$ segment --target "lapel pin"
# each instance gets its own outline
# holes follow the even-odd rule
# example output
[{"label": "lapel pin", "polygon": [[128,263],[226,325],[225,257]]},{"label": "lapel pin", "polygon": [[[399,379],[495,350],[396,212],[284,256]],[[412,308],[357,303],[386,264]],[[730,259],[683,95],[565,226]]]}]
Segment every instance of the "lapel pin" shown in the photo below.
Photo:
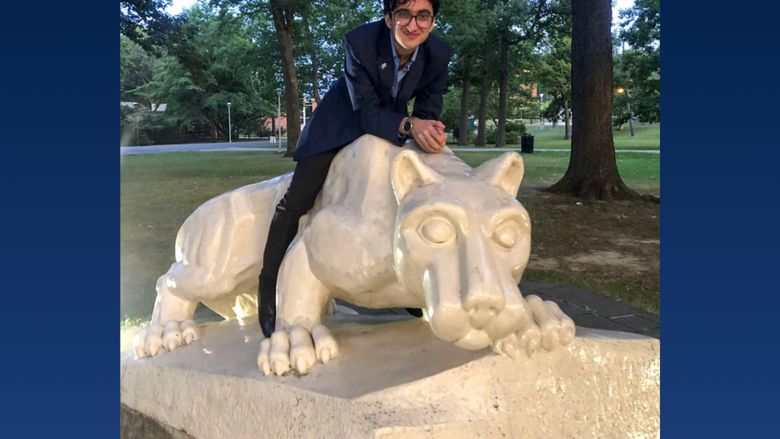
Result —
[{"label": "lapel pin", "polygon": [[380,66],[383,71],[387,66],[387,63],[382,63],[381,66]]}]

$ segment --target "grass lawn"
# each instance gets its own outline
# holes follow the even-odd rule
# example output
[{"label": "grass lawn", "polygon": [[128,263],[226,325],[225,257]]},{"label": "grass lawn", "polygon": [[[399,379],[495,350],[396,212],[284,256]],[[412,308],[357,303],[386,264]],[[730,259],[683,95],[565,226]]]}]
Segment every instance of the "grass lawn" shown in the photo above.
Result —
[{"label": "grass lawn", "polygon": [[[578,204],[573,198],[548,194],[537,190],[556,182],[568,167],[569,153],[548,152],[524,155],[526,171],[519,198],[529,211],[533,222],[532,258],[524,279],[584,286],[610,295],[652,312],[660,313],[660,206],[642,202],[598,202]],[[271,152],[190,152],[121,156],[120,235],[120,320],[150,317],[154,303],[156,279],[174,263],[174,242],[177,231],[186,218],[202,203],[218,195],[244,185],[267,179],[294,170],[294,161]],[[660,196],[660,154],[620,154],[617,162],[625,182],[638,191]],[[501,150],[458,154],[472,166],[476,166],[498,154]]]},{"label": "grass lawn", "polygon": [[[615,148],[621,150],[631,149],[650,150],[660,150],[660,125],[637,125],[635,127],[635,138],[630,136],[628,125],[626,125],[622,131],[613,130],[613,135]],[[561,124],[554,128],[547,126],[543,129],[539,129],[538,124],[527,126],[527,133],[534,135],[534,149],[562,149],[571,150],[571,140],[563,140],[565,129]],[[520,145],[509,145],[509,147],[520,148]],[[487,149],[496,145],[487,145]],[[454,142],[451,135],[449,141]],[[450,145],[452,148],[456,145]]]}]

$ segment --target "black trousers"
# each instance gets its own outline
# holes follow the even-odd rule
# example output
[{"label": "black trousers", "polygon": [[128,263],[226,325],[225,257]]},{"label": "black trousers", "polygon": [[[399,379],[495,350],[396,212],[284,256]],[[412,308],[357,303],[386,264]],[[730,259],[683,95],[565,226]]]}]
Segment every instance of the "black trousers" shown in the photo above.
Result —
[{"label": "black trousers", "polygon": [[274,216],[271,223],[264,253],[263,267],[259,276],[259,317],[260,325],[264,335],[268,338],[274,332],[276,315],[276,286],[279,269],[287,249],[297,233],[299,220],[313,205],[326,179],[331,162],[341,148],[338,148],[298,160],[292,180],[283,198],[276,207]]}]

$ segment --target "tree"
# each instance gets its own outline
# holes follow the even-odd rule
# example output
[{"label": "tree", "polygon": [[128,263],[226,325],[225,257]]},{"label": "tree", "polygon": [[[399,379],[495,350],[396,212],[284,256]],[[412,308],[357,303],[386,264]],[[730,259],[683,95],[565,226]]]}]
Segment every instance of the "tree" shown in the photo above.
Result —
[{"label": "tree", "polygon": [[616,89],[616,93],[614,93],[613,108],[613,123],[619,130],[623,130],[623,126],[627,121],[629,124],[631,137],[635,136],[633,125],[633,113],[631,107],[631,101],[630,90],[635,89],[635,84],[631,77],[626,73],[624,55],[620,54],[614,56],[615,61],[613,70],[614,82]]},{"label": "tree", "polygon": [[[482,43],[481,54],[482,62],[480,72],[480,100],[478,116],[478,133],[475,142],[475,146],[485,146],[486,142],[486,127],[487,105],[491,82],[490,73],[490,66],[491,58],[494,57],[494,47],[497,36],[495,28],[491,26],[486,31]],[[496,18],[495,11],[497,0],[488,0],[484,6],[485,16],[492,23],[496,23]]]},{"label": "tree", "polygon": [[498,33],[500,41],[499,70],[499,104],[498,127],[498,138],[496,146],[506,146],[507,105],[509,76],[513,71],[513,66],[509,61],[509,53],[510,47],[522,43],[526,44],[526,53],[536,46],[543,36],[543,32],[547,24],[547,20],[551,13],[547,0],[502,0],[501,8],[498,15]]},{"label": "tree", "polygon": [[120,100],[140,102],[149,110],[153,102],[146,96],[132,93],[131,90],[141,87],[152,82],[154,76],[157,70],[157,61],[154,57],[149,55],[143,48],[125,36],[120,35]]},{"label": "tree", "polygon": [[120,0],[120,34],[125,36],[148,51],[155,51],[169,44],[171,36],[175,35],[182,22],[180,18],[170,16],[164,10],[172,4],[172,0]]},{"label": "tree", "polygon": [[[453,128],[453,132],[457,132],[457,144],[463,146],[468,144],[469,135],[468,120],[471,109],[471,83],[477,79],[475,74],[479,69],[478,63],[485,39],[487,30],[493,19],[490,11],[483,9],[481,0],[464,0],[448,3],[446,8],[442,9],[436,19],[436,32],[452,45],[454,49],[454,53],[450,67],[448,83],[461,85],[458,120],[451,120],[452,125],[445,125]],[[454,92],[450,91],[448,96]]]},{"label": "tree", "polygon": [[300,133],[300,120],[299,90],[292,36],[295,26],[294,14],[299,5],[297,0],[270,0],[271,12],[279,43],[282,63],[282,69],[285,86],[287,117],[287,148],[285,156],[289,157],[293,156]]},{"label": "tree", "polygon": [[572,107],[574,116],[571,154],[569,166],[563,178],[548,189],[553,192],[570,194],[587,199],[623,199],[634,198],[639,195],[625,185],[618,173],[611,127],[613,83],[611,39],[611,0],[572,0]]},{"label": "tree", "polygon": [[234,131],[252,119],[259,119],[276,113],[276,105],[268,100],[269,92],[261,92],[276,84],[271,70],[255,68],[261,65],[261,51],[250,38],[251,25],[225,14],[218,14],[205,5],[192,7],[180,30],[184,36],[178,37],[179,44],[175,48],[175,55],[161,57],[159,64],[160,70],[153,81],[131,91],[148,97],[155,102],[167,103],[166,115],[186,124],[191,124],[196,121],[205,121],[211,128],[212,140],[216,140],[219,134],[228,138],[228,118],[227,103],[232,102],[232,123]]},{"label": "tree", "polygon": [[660,0],[635,0],[633,8],[620,11],[622,29],[619,37],[630,46],[629,50],[624,51],[621,57],[622,70],[632,85],[623,87],[631,94],[630,103],[634,114],[643,122],[660,122]]},{"label": "tree", "polygon": [[564,36],[549,42],[546,52],[540,58],[534,69],[534,75],[537,79],[539,84],[555,99],[550,103],[550,107],[554,107],[554,114],[556,121],[559,108],[563,108],[565,127],[564,140],[570,140],[570,128],[569,109],[571,90],[571,38]]},{"label": "tree", "polygon": [[542,44],[539,56],[533,66],[533,76],[537,82],[553,100],[548,107],[545,117],[557,121],[558,113],[562,111],[565,126],[564,135],[564,140],[570,140],[570,117],[571,77],[571,0],[560,0],[550,6],[552,11]]},{"label": "tree", "polygon": [[235,8],[241,16],[251,20],[259,20],[262,15],[269,16],[273,24],[280,55],[282,76],[285,85],[284,90],[287,121],[287,148],[285,156],[293,156],[300,133],[301,123],[300,89],[298,65],[302,63],[301,55],[306,56],[311,64],[310,81],[312,94],[319,94],[320,58],[321,52],[314,48],[318,41],[317,27],[313,24],[319,15],[315,11],[328,9],[328,2],[304,0],[271,0],[267,2],[260,0],[214,0],[214,3],[219,4],[226,8]]},{"label": "tree", "polygon": [[300,82],[301,90],[319,102],[322,94],[331,88],[341,74],[345,55],[342,42],[345,34],[351,30],[365,23],[376,20],[382,15],[381,2],[373,0],[315,0],[306,3],[300,10],[301,21],[293,35],[299,78],[306,78]]}]

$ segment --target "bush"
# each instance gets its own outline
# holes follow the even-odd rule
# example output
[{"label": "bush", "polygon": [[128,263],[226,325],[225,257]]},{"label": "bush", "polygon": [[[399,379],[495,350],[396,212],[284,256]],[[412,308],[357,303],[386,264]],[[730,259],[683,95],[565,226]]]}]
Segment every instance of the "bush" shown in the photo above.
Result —
[{"label": "bush", "polygon": [[511,133],[507,132],[506,135],[506,144],[509,145],[513,145],[520,144],[520,140],[521,136],[519,133]]},{"label": "bush", "polygon": [[[453,136],[453,140],[456,144],[457,143],[459,138],[460,132],[460,127],[456,124],[452,131]],[[472,131],[468,131],[470,132],[467,132],[467,144],[473,144],[476,138],[476,136]]]},{"label": "bush", "polygon": [[506,141],[507,145],[511,145],[520,144],[521,136],[526,133],[526,125],[522,122],[507,121],[506,132]]},{"label": "bush", "polygon": [[495,128],[491,127],[486,129],[485,138],[486,145],[487,144],[496,144],[498,139],[498,130]]},{"label": "bush", "polygon": [[525,124],[521,121],[519,122],[511,121],[507,121],[506,132],[509,133],[516,133],[520,136],[527,132]]},{"label": "bush", "polygon": [[[521,136],[526,133],[526,126],[521,122],[507,121],[506,130],[506,135],[505,137],[507,145],[511,145],[520,144]],[[498,140],[498,128],[491,127],[486,130],[486,144],[496,144]]]}]

